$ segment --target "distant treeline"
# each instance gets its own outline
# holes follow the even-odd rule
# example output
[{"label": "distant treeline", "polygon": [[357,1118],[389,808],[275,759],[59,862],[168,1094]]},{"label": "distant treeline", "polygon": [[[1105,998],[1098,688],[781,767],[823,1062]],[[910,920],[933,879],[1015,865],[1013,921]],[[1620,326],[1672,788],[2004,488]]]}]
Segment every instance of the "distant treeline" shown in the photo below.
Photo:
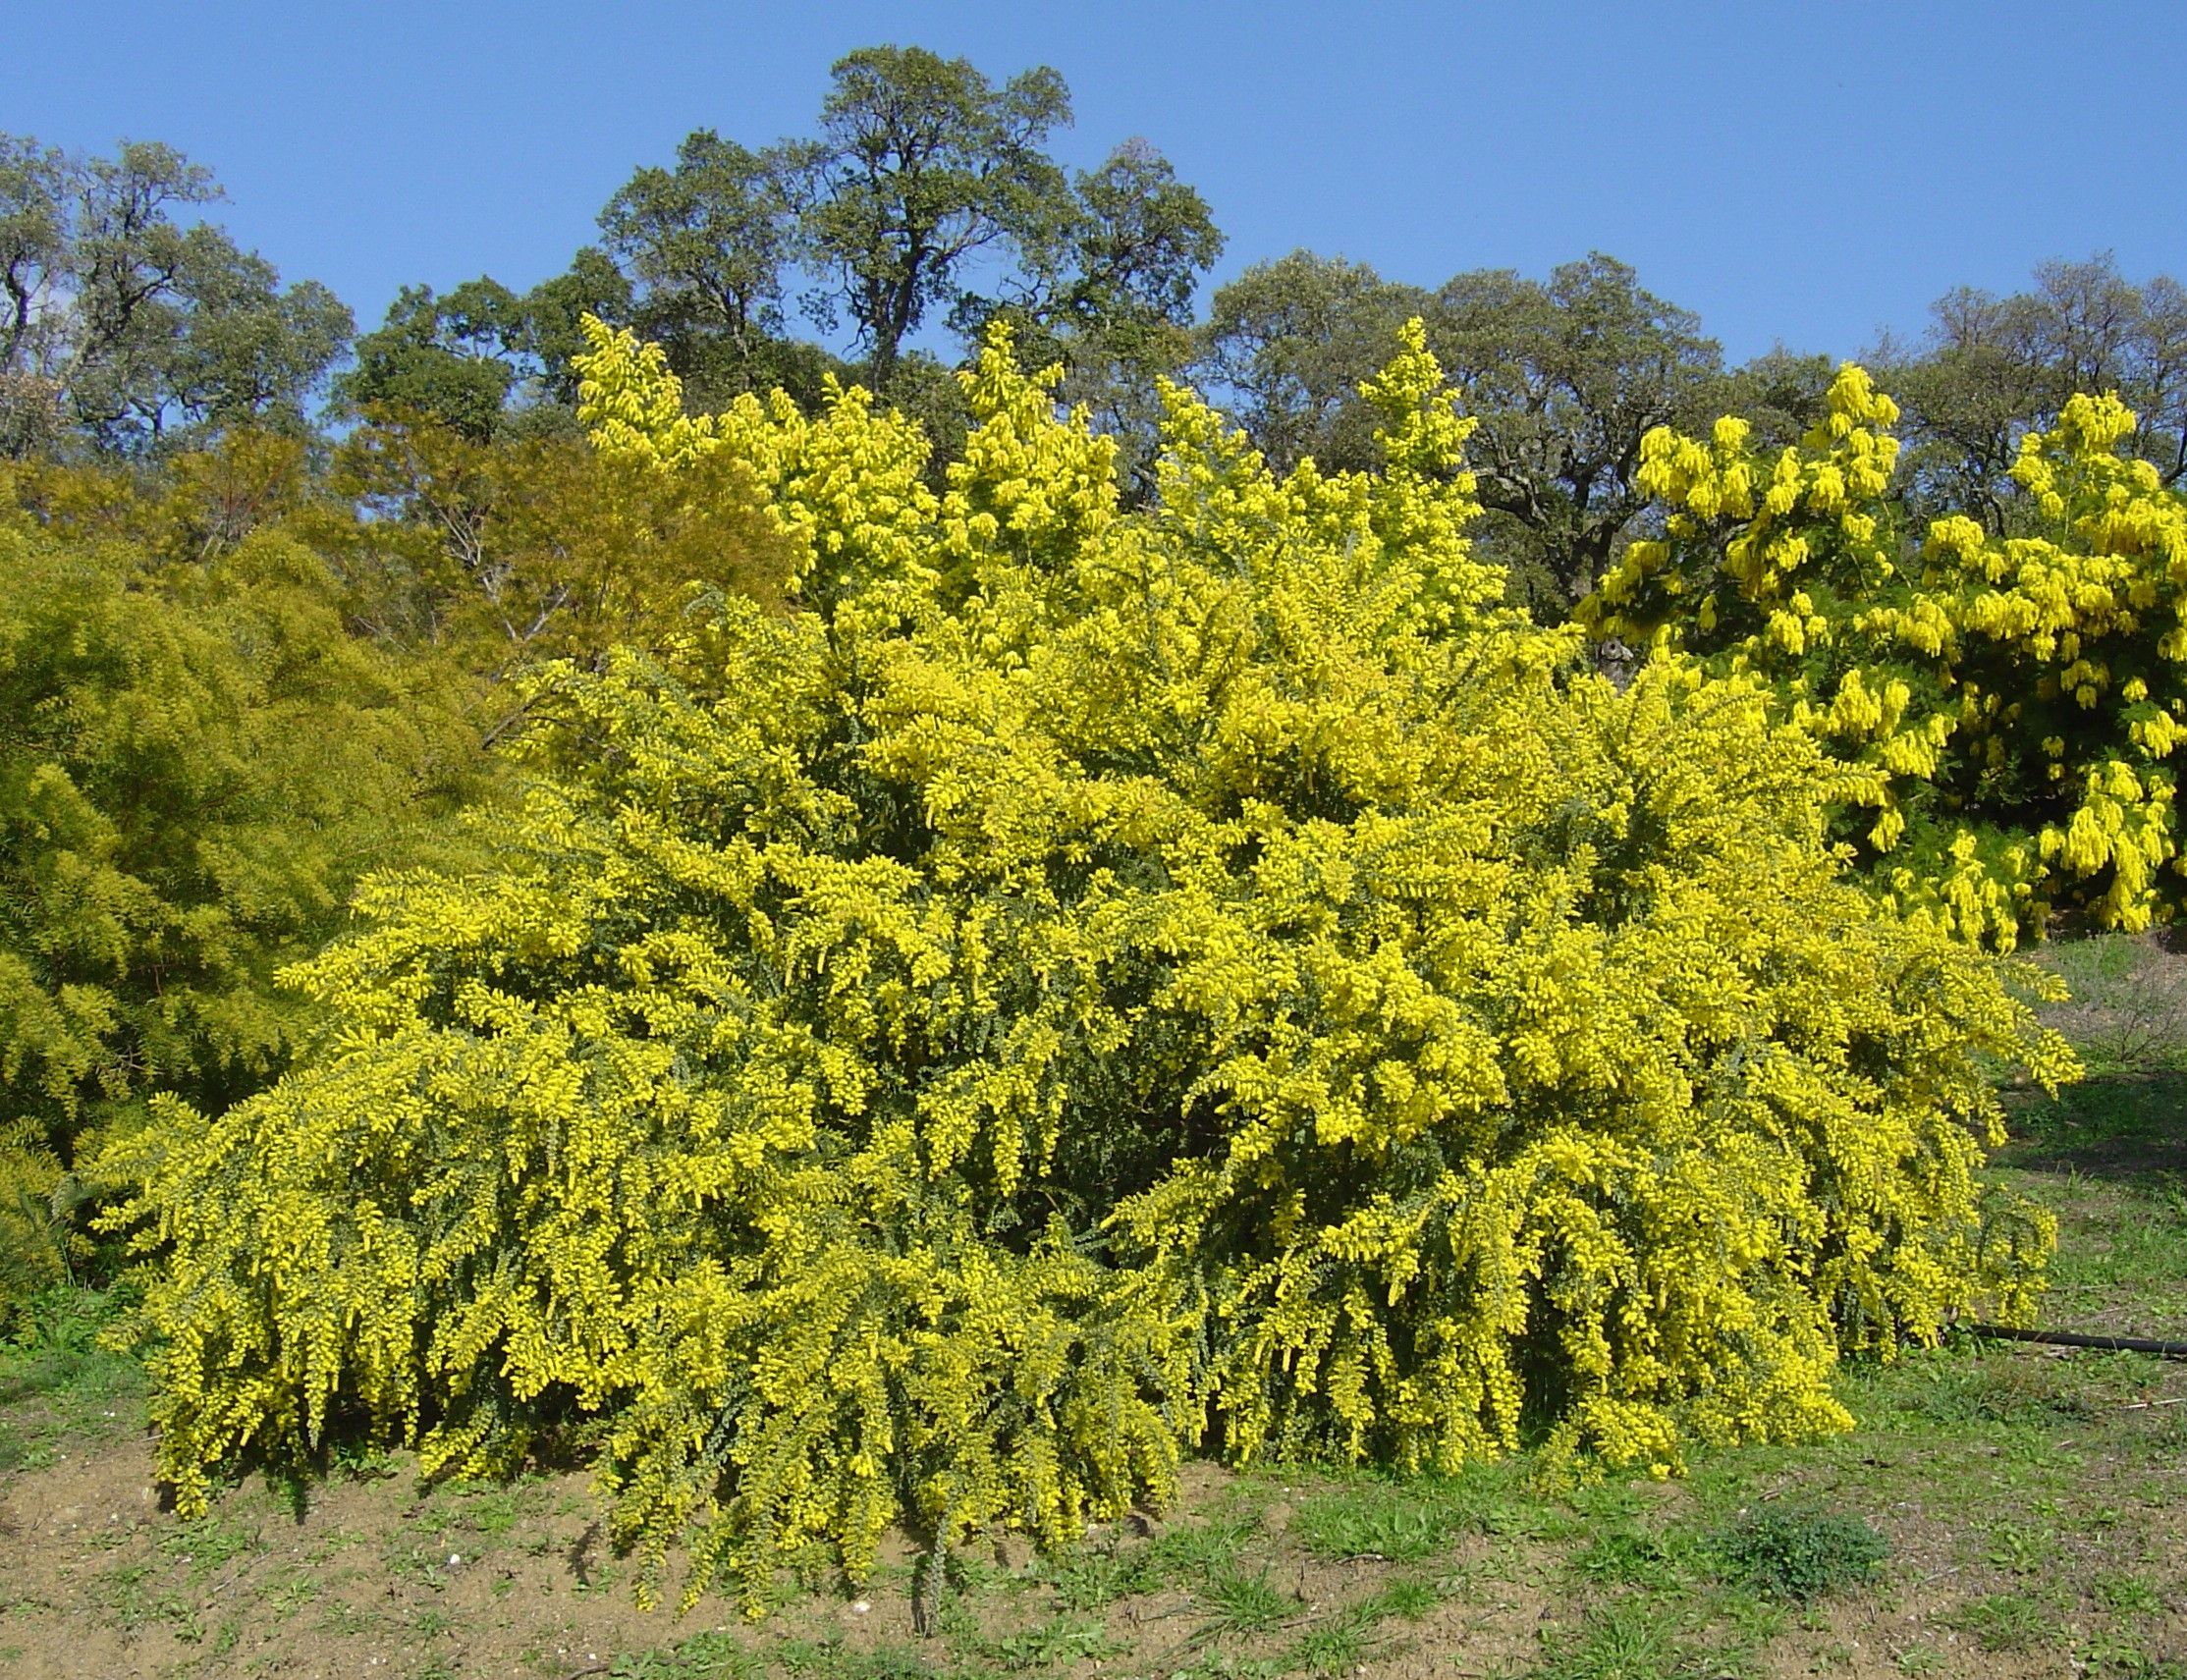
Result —
[{"label": "distant treeline", "polygon": [[[966,410],[932,328],[970,354],[990,321],[1010,318],[1026,363],[1066,368],[1060,395],[1121,440],[1128,477],[1144,494],[1162,378],[1191,383],[1231,416],[1280,471],[1310,455],[1325,468],[1369,464],[1376,449],[1358,386],[1393,354],[1398,325],[1415,314],[1478,426],[1469,455],[1487,512],[1474,540],[1508,569],[1515,602],[1558,614],[1584,595],[1638,531],[1640,441],[1651,428],[1742,415],[1763,443],[1797,439],[1820,415],[1833,361],[1782,348],[1733,366],[1694,314],[1645,290],[1628,266],[1596,252],[1537,279],[1485,268],[1425,288],[1306,249],[1256,264],[1199,303],[1201,285],[1226,246],[1210,206],[1150,142],[1128,138],[1095,171],[1068,171],[1046,148],[1072,114],[1064,78],[1042,67],[996,83],[968,62],[884,46],[842,59],[811,135],[754,147],[706,128],[687,135],[672,161],[636,168],[564,272],[521,294],[490,277],[406,287],[376,329],[358,334],[349,308],[316,282],[283,285],[273,265],[191,214],[219,193],[208,171],[154,143],[88,160],[0,135],[0,454],[152,466],[242,423],[308,440],[327,488],[427,528],[482,587],[498,563],[472,552],[476,509],[452,507],[440,474],[454,452],[490,481],[507,476],[502,457],[574,440],[578,317],[587,311],[662,346],[694,411],[780,388],[810,413],[831,380],[860,383],[927,427],[940,475],[962,443]],[[1900,406],[1908,454],[1896,489],[1913,515],[1969,511],[2002,532],[2020,437],[2052,424],[2074,392],[2116,392],[2140,418],[2131,448],[2174,484],[2187,468],[2187,290],[2165,275],[2137,284],[2102,255],[2043,265],[2028,291],[2003,298],[1964,287],[1938,300],[1925,331],[1871,346],[1861,359]],[[557,611],[530,597],[502,625],[512,637],[548,633]],[[410,461],[420,421],[448,436]]]}]

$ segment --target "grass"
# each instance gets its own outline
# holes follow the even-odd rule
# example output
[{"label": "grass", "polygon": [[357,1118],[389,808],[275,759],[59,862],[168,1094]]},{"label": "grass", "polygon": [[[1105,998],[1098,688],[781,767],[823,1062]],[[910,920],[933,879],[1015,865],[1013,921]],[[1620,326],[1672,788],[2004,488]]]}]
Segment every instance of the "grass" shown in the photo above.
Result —
[{"label": "grass", "polygon": [[121,1307],[111,1298],[88,1289],[52,1290],[35,1302],[29,1323],[13,1341],[0,1341],[0,1472],[38,1470],[58,1462],[74,1447],[78,1452],[126,1432],[137,1417],[147,1385],[140,1360],[99,1348],[96,1338]]},{"label": "grass", "polygon": [[[1579,1490],[1532,1486],[1524,1460],[1435,1479],[1280,1465],[1234,1476],[1198,1465],[1176,1511],[1112,1527],[1021,1568],[973,1547],[953,1560],[940,1635],[914,1639],[905,1602],[910,1554],[893,1553],[855,1590],[819,1568],[784,1572],[773,1618],[748,1628],[713,1599],[687,1620],[638,1614],[581,1473],[423,1488],[407,1454],[353,1454],[298,1507],[284,1490],[252,1484],[223,1490],[208,1517],[191,1523],[74,1491],[77,1525],[0,1580],[0,1667],[115,1638],[137,1672],[200,1680],[262,1672],[304,1652],[329,1672],[598,1674],[631,1680],[1330,1680],[1383,1671],[1565,1680],[1716,1680],[1782,1674],[2085,1674],[2093,1680],[2187,1680],[2187,1368],[2138,1356],[1961,1340],[1845,1367],[1838,1386],[1857,1428],[1822,1443],[1704,1449],[1671,1484],[1613,1476]],[[2008,1090],[2013,1138],[1996,1174],[2058,1212],[2062,1243],[2043,1320],[2059,1328],[2187,1336],[2187,964],[2145,941],[2093,941],[2045,953],[2083,990],[2058,1018],[2085,1048],[2093,1076],[2058,1096]],[[95,1345],[113,1305],[77,1291],[47,1301],[29,1335],[0,1350],[0,1488],[75,1488],[101,1463],[140,1478],[144,1382],[138,1362]],[[28,1544],[0,1526],[0,1549]]]}]

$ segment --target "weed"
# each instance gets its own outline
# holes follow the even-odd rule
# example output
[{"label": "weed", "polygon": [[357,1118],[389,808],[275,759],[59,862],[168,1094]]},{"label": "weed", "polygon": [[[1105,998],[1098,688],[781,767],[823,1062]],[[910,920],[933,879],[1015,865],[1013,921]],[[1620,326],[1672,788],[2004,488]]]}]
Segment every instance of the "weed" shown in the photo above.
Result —
[{"label": "weed", "polygon": [[168,1556],[191,1567],[192,1580],[201,1580],[215,1570],[257,1547],[260,1538],[259,1530],[212,1516],[183,1522],[159,1541],[159,1549]]},{"label": "weed", "polygon": [[1363,1630],[1356,1618],[1347,1617],[1309,1630],[1285,1653],[1286,1664],[1317,1676],[1332,1676],[1345,1673],[1357,1665],[1363,1653]]},{"label": "weed", "polygon": [[1447,1547],[1462,1520],[1447,1498],[1438,1498],[1433,1491],[1380,1482],[1363,1483],[1316,1496],[1301,1503],[1289,1526],[1311,1553],[1323,1558],[1378,1558],[1393,1562],[1415,1562]]},{"label": "weed", "polygon": [[2005,1652],[2025,1650],[2042,1642],[2056,1631],[2056,1615],[2051,1607],[2021,1592],[1985,1595],[1960,1605],[1950,1618],[1951,1625],[1974,1636],[1988,1650]]},{"label": "weed", "polygon": [[1057,1617],[1045,1623],[993,1640],[989,1645],[989,1653],[1007,1669],[1014,1671],[1112,1656],[1128,1650],[1112,1639],[1100,1622]]},{"label": "weed", "polygon": [[1989,1546],[1984,1554],[1985,1560],[1995,1567],[2012,1574],[2025,1576],[2041,1572],[2055,1554],[2054,1538],[2048,1530],[2040,1530],[2013,1523],[1998,1523],[1991,1527]]},{"label": "weed", "polygon": [[484,1536],[498,1538],[507,1535],[535,1512],[538,1501],[535,1490],[519,1486],[507,1488],[473,1484],[462,1487],[456,1516],[462,1524]]},{"label": "weed", "polygon": [[1178,1576],[1202,1580],[1234,1567],[1237,1555],[1250,1539],[1255,1525],[1251,1519],[1235,1517],[1217,1518],[1196,1526],[1174,1528],[1150,1544],[1143,1554],[1146,1568],[1154,1579]]},{"label": "weed", "polygon": [[1576,1634],[1554,1643],[1537,1680],[1668,1680],[1677,1672],[1679,1656],[1668,1620],[1642,1599],[1623,1599],[1590,1609]]},{"label": "weed", "polygon": [[1808,1507],[1773,1507],[1744,1517],[1718,1537],[1715,1546],[1724,1577],[1735,1583],[1779,1599],[1806,1600],[1874,1579],[1888,1548],[1886,1540],[1864,1520]]},{"label": "weed", "polygon": [[1250,1577],[1240,1571],[1227,1570],[1210,1577],[1202,1598],[1211,1612],[1202,1626],[1202,1632],[1212,1637],[1243,1637],[1267,1631],[1298,1608],[1297,1602],[1269,1584],[1267,1568]]},{"label": "weed", "polygon": [[2094,1584],[2095,1597],[2103,1606],[2114,1614],[2130,1617],[2155,1616],[2162,1611],[2163,1601],[2155,1582],[2146,1575],[2120,1573],[2100,1577]]},{"label": "weed", "polygon": [[1952,1428],[1984,1424],[2028,1425],[2049,1428],[2084,1423],[2097,1414],[2097,1409],[2082,1392],[2058,1388],[2054,1362],[1980,1356],[1926,1359],[1901,1392],[1902,1409],[1935,1424]]},{"label": "weed", "polygon": [[733,1635],[707,1631],[678,1643],[672,1650],[619,1657],[609,1670],[610,1680],[742,1680],[761,1671],[762,1664],[756,1654],[744,1649]]},{"label": "weed", "polygon": [[2145,1073],[2187,1066],[2187,968],[2165,952],[2154,936],[2109,935],[2065,942],[2045,948],[2041,958],[2064,976],[2074,996],[2067,1003],[2045,1010],[2048,1020],[2074,1041],[2093,1071]]},{"label": "weed", "polygon": [[1601,1584],[1663,1590],[1674,1586],[1679,1575],[1668,1549],[1662,1539],[1632,1530],[1613,1530],[1603,1535],[1570,1559],[1570,1569],[1581,1578]]},{"label": "weed", "polygon": [[37,1470],[57,1460],[65,1441],[111,1436],[133,1426],[141,1413],[137,1402],[147,1384],[140,1361],[99,1347],[97,1336],[121,1310],[115,1297],[71,1287],[45,1291],[24,1306],[13,1336],[0,1344],[0,1470]]},{"label": "weed", "polygon": [[1230,1652],[1210,1651],[1203,1653],[1189,1665],[1175,1671],[1172,1680],[1282,1680],[1286,1672],[1286,1664],[1283,1659],[1246,1657]]},{"label": "weed", "polygon": [[1410,1622],[1423,1619],[1442,1602],[1444,1596],[1432,1582],[1416,1578],[1400,1578],[1388,1584],[1367,1605],[1376,1615],[1394,1616]]},{"label": "weed", "polygon": [[1080,1612],[1100,1609],[1117,1599],[1149,1590],[1156,1578],[1144,1548],[1125,1550],[1081,1546],[1039,1560],[1040,1578],[1050,1586],[1060,1608]]}]

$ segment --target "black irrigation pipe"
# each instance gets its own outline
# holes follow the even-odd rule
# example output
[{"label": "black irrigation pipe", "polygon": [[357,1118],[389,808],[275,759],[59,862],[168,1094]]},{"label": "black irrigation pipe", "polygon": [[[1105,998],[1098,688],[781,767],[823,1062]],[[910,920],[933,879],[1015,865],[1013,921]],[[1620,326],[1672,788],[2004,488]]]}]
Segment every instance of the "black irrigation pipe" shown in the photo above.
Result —
[{"label": "black irrigation pipe", "polygon": [[2061,1346],[2143,1353],[2168,1359],[2187,1360],[2187,1341],[2165,1340],[2120,1336],[2092,1335],[2052,1330],[2016,1328],[1979,1324],[1964,1324],[1956,1327],[1977,1337],[2014,1340]]}]

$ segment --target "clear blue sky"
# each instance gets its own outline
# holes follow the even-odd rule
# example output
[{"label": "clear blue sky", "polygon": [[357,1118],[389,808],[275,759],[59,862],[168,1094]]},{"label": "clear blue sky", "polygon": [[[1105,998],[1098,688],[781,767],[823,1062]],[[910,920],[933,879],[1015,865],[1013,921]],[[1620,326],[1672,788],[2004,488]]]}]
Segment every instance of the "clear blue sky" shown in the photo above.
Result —
[{"label": "clear blue sky", "polygon": [[2112,0],[1670,3],[1222,4],[783,4],[235,3],[61,3],[13,7],[0,73],[0,129],[93,152],[123,137],[165,139],[215,169],[231,194],[218,216],[291,277],[325,280],[372,326],[400,283],[451,284],[486,271],[519,288],[562,268],[616,186],[700,125],[754,144],[809,129],[835,56],[885,40],[967,56],[997,79],[1045,61],[1067,79],[1078,120],[1058,150],[1088,166],[1128,135],[1153,141],[1205,195],[1230,241],[1222,275],[1301,245],[1372,262],[1388,276],[1431,285],[1463,268],[1506,265],[1532,274],[1597,247],[1634,264],[1651,289],[1697,311],[1736,358],[1784,343],[1846,355],[1886,325],[1919,327],[1930,299],[1956,283],[2013,290],[2039,260],[2113,248],[2128,275],[2187,274],[2187,4]]}]

